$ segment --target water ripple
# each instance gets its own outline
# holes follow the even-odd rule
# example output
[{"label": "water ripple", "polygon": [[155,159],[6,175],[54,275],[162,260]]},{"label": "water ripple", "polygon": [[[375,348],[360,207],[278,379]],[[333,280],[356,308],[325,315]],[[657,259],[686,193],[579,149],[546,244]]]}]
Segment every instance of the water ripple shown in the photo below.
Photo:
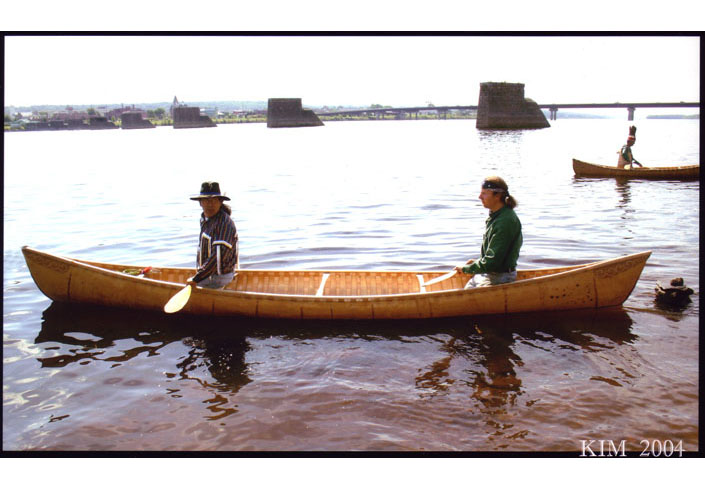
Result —
[{"label": "water ripple", "polygon": [[[477,131],[472,120],[335,122],[316,129],[274,130],[253,123],[198,130],[5,133],[3,321],[3,450],[218,450],[578,451],[581,438],[678,439],[689,452],[698,449],[699,294],[683,309],[664,309],[654,303],[653,286],[679,276],[699,292],[699,182],[656,182],[574,178],[571,158],[602,162],[613,158],[626,127],[625,120],[553,120],[550,129],[530,131]],[[524,239],[519,268],[565,266],[647,250],[654,251],[624,308],[584,312],[392,322],[277,322],[264,320],[167,318],[142,312],[69,307],[51,302],[36,288],[19,249],[25,244],[57,254],[97,261],[194,267],[200,207],[189,199],[205,180],[219,180],[231,203],[240,238],[240,260],[243,268],[445,270],[478,255],[487,214],[477,198],[483,177],[503,175],[518,201]],[[699,153],[699,121],[642,119],[637,157],[642,161],[690,163]],[[154,161],[134,155],[156,155]]]}]

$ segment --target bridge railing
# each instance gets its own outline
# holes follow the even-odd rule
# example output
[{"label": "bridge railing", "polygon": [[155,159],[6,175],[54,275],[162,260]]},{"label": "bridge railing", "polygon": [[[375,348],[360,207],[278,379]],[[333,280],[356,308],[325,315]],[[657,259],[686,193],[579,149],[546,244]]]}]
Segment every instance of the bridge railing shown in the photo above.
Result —
[{"label": "bridge railing", "polygon": [[[620,102],[608,103],[560,103],[538,104],[539,108],[545,109],[549,109],[550,119],[555,120],[558,109],[594,109],[617,108],[626,108],[628,112],[628,119],[633,120],[634,112],[636,108],[700,108],[700,102],[680,102],[646,102],[624,103]],[[329,112],[313,111],[319,116],[359,115],[370,114],[393,114],[408,113],[431,112],[446,112],[454,110],[478,110],[478,105],[468,105],[464,106],[427,106],[387,108],[368,108]]]}]

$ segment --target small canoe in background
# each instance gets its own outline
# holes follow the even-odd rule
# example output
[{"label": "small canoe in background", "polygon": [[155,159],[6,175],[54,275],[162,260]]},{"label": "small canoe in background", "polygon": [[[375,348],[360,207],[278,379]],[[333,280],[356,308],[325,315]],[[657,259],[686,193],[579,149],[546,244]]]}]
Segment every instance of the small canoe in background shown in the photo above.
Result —
[{"label": "small canoe in background", "polygon": [[[267,270],[239,269],[232,283],[223,290],[194,288],[189,301],[181,312],[185,314],[293,319],[406,319],[600,308],[621,305],[632,291],[651,252],[643,252],[617,258],[573,266],[517,271],[517,282],[465,290],[464,286],[471,275],[458,274],[429,286],[423,285],[444,273],[431,271]],[[166,303],[195,274],[195,269],[108,264],[61,257],[23,246],[22,251],[34,282],[46,296],[57,302],[82,303],[112,307],[161,311]],[[133,276],[134,271],[144,272]]]},{"label": "small canoe in background", "polygon": [[616,166],[609,166],[587,163],[573,158],[573,168],[576,176],[587,177],[613,177],[637,179],[690,180],[695,180],[699,179],[699,165],[680,166],[668,167],[619,168]]}]

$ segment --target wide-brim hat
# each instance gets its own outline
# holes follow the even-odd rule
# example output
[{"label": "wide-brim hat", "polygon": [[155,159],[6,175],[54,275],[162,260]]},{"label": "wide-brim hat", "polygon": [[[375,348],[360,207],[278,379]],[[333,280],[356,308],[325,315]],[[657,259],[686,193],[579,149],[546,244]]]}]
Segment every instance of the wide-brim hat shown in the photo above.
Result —
[{"label": "wide-brim hat", "polygon": [[190,200],[196,200],[205,199],[213,197],[217,197],[223,200],[230,200],[230,198],[226,196],[221,194],[220,187],[218,182],[203,182],[201,185],[200,195],[190,196]]}]

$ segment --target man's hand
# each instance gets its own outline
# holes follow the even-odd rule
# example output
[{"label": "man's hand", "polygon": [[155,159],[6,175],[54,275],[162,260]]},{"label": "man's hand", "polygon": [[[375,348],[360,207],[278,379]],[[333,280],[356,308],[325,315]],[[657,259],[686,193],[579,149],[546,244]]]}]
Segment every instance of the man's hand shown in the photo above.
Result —
[{"label": "man's hand", "polygon": [[[455,266],[454,269],[456,272],[461,273],[462,273],[462,266]],[[475,259],[471,259],[467,261],[465,265],[469,265],[473,263]]]}]

